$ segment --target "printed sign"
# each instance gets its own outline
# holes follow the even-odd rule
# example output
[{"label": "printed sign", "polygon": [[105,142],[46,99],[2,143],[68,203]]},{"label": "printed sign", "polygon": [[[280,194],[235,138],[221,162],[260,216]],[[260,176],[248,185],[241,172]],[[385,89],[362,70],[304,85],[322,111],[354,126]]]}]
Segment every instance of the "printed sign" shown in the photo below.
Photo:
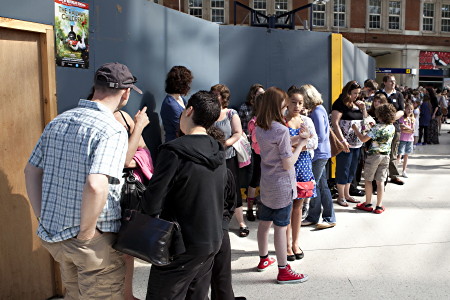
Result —
[{"label": "printed sign", "polygon": [[419,68],[422,69],[435,69],[433,70],[442,69],[446,69],[449,67],[450,61],[450,52],[446,52],[426,51],[420,51],[419,60]]},{"label": "printed sign", "polygon": [[89,45],[88,41],[89,35],[89,6],[88,4],[72,0],[55,0],[55,36],[56,58],[56,62],[58,66],[66,67],[85,68],[89,68]]}]

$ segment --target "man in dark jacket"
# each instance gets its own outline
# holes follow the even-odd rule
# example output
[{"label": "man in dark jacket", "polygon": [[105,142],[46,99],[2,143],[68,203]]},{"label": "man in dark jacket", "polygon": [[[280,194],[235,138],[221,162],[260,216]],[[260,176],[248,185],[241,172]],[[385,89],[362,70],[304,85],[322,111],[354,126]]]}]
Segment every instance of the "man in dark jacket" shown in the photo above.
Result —
[{"label": "man in dark jacket", "polygon": [[218,119],[220,112],[220,104],[213,94],[205,91],[201,91],[194,94],[189,100],[180,118],[180,130],[186,135],[161,145],[154,174],[144,195],[143,208],[145,213],[152,215],[159,215],[163,219],[177,221],[180,225],[186,252],[175,257],[171,265],[160,267],[152,265],[150,273],[147,292],[147,299],[203,299],[207,298],[214,256],[220,248],[223,234],[222,227],[222,220],[224,205],[224,191],[227,180],[227,175],[224,152],[222,145],[207,134],[206,130]]}]

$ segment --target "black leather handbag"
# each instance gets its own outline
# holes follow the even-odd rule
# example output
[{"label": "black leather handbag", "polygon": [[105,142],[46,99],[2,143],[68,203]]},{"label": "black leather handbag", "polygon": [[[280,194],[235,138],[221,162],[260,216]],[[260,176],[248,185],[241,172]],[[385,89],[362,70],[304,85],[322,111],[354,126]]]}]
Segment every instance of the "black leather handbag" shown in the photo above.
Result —
[{"label": "black leather handbag", "polygon": [[141,259],[157,266],[164,266],[170,264],[174,256],[186,252],[182,240],[180,228],[177,222],[172,222],[146,215],[135,210],[126,209],[122,218],[121,227],[118,234],[117,240],[113,247],[114,249]]},{"label": "black leather handbag", "polygon": [[125,181],[122,188],[120,203],[121,204],[122,214],[127,209],[137,210],[138,211],[142,211],[141,202],[144,192],[146,188],[145,185],[138,180],[135,177],[132,169],[125,169],[124,175]]}]

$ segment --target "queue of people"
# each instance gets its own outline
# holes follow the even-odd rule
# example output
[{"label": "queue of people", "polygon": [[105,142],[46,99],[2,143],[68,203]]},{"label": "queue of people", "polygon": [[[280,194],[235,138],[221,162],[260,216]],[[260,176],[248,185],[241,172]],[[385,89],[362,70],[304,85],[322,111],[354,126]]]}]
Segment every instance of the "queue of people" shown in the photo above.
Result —
[{"label": "queue of people", "polygon": [[[48,124],[33,151],[25,170],[27,193],[39,223],[38,234],[44,245],[59,264],[67,299],[135,299],[132,288],[134,258],[112,249],[121,220],[120,193],[124,172],[132,172],[146,187],[142,202],[142,213],[179,223],[185,252],[174,257],[168,266],[151,266],[146,299],[207,299],[210,288],[212,299],[246,299],[234,295],[232,286],[231,249],[229,237],[229,223],[233,215],[239,224],[239,236],[245,239],[250,233],[245,222],[241,189],[244,181],[239,176],[238,148],[232,146],[243,138],[251,143],[250,182],[247,189],[247,222],[258,220],[257,243],[259,257],[255,271],[263,271],[274,265],[278,266],[277,282],[281,284],[302,283],[309,279],[308,275],[294,271],[288,263],[306,257],[300,246],[300,227],[314,225],[321,230],[335,227],[337,223],[332,196],[329,186],[332,130],[343,150],[336,155],[337,204],[346,207],[355,202],[355,209],[382,214],[385,210],[383,203],[384,187],[389,176],[392,184],[405,184],[400,177],[407,178],[407,162],[415,146],[438,142],[440,121],[446,122],[443,107],[449,104],[442,99],[447,93],[430,88],[404,93],[397,89],[394,75],[385,75],[381,90],[374,80],[367,80],[363,87],[354,80],[347,83],[328,114],[320,92],[312,85],[293,86],[287,91],[255,84],[250,87],[246,101],[238,111],[229,108],[231,93],[225,84],[217,84],[186,98],[194,77],[190,70],[182,66],[175,66],[168,72],[166,80],[166,96],[160,109],[167,142],[159,147],[158,160],[154,163],[142,137],[142,131],[149,123],[145,107],[132,118],[120,109],[127,104],[131,91],[142,92],[135,84],[136,79],[125,65],[109,62],[95,72],[93,92],[86,100],[80,100],[78,107],[63,113]],[[366,200],[362,203],[351,194],[363,176]],[[269,256],[268,239],[273,224],[276,257]],[[372,194],[377,196],[376,205],[372,206]],[[402,172],[398,172],[398,162],[402,159]]]}]

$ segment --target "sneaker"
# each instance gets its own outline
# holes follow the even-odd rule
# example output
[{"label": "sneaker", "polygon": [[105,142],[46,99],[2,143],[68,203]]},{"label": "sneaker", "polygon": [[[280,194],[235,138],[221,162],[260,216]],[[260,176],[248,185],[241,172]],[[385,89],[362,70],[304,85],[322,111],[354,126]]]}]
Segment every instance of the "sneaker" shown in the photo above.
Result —
[{"label": "sneaker", "polygon": [[380,214],[384,212],[385,211],[385,207],[383,206],[376,206],[375,210],[373,212],[377,214]]},{"label": "sneaker", "polygon": [[402,174],[402,177],[407,178],[408,178],[406,171],[405,170]]},{"label": "sneaker", "polygon": [[304,202],[303,204],[302,211],[302,221],[306,219],[308,215],[309,211],[309,203]]},{"label": "sneaker", "polygon": [[316,226],[316,229],[324,229],[331,228],[337,225],[335,224],[337,223],[332,222],[328,222],[324,221],[322,223],[318,223]]},{"label": "sneaker", "polygon": [[372,212],[373,211],[372,204],[358,203],[360,204],[357,204],[355,208],[358,209],[363,210],[368,212]]},{"label": "sneaker", "polygon": [[264,271],[267,268],[272,265],[276,262],[276,259],[271,257],[266,257],[268,258],[261,259],[257,267],[257,270],[260,272]]},{"label": "sneaker", "polygon": [[287,264],[285,268],[279,268],[279,272],[277,277],[277,281],[279,284],[283,284],[300,283],[307,281],[309,277],[305,274],[301,274],[297,273],[293,270],[291,268],[289,264]]},{"label": "sneaker", "polygon": [[301,223],[302,226],[307,226],[317,224],[315,222],[307,221],[308,220],[303,220]]}]

